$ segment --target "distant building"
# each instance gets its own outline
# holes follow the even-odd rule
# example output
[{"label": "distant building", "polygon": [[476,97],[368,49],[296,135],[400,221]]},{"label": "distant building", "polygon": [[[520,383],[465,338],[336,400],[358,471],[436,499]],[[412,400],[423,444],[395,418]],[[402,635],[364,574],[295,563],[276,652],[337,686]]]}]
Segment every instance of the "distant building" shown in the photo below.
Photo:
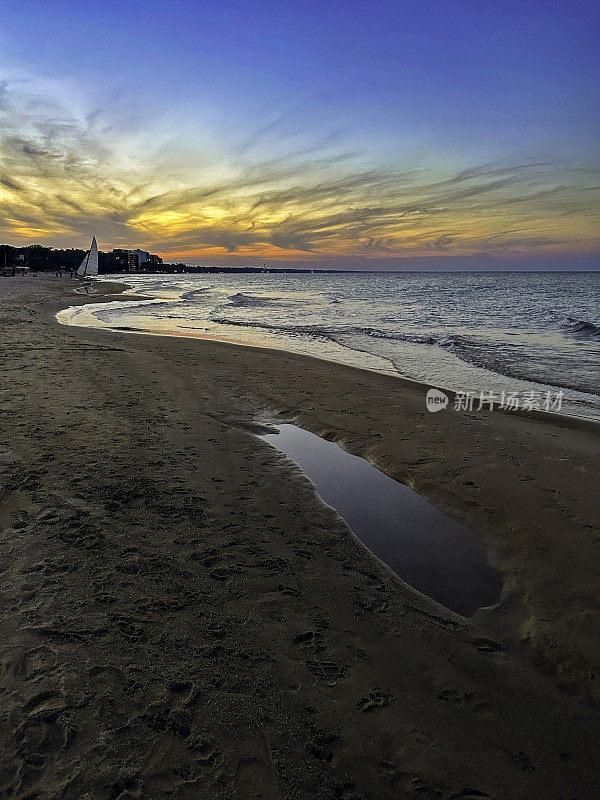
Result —
[{"label": "distant building", "polygon": [[113,249],[112,253],[115,257],[119,265],[129,272],[138,272],[143,271],[148,265],[160,265],[163,263],[161,257],[139,249],[126,250],[128,249]]},{"label": "distant building", "polygon": [[119,267],[124,271],[128,271],[128,251],[125,249],[113,249],[112,253]]}]

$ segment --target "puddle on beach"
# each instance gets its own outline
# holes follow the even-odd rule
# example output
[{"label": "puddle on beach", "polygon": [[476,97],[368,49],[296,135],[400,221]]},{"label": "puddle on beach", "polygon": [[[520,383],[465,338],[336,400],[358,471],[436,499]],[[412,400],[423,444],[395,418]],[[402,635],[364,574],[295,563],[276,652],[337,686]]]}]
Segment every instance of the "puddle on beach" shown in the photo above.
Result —
[{"label": "puddle on beach", "polygon": [[279,433],[259,437],[284,453],[299,466],[315,486],[321,498],[341,515],[359,539],[381,560],[387,564],[406,582],[446,607],[464,616],[470,616],[479,608],[495,604],[499,600],[502,587],[501,576],[488,564],[485,546],[481,539],[457,522],[449,518],[409,487],[390,478],[364,459],[350,454],[337,445],[291,424],[277,425]]}]

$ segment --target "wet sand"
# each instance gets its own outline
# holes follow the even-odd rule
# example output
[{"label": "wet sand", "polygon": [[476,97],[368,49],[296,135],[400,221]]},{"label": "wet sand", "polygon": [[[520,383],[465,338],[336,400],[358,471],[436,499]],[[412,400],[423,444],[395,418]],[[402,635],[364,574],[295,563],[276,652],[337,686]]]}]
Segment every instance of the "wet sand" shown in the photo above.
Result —
[{"label": "wet sand", "polygon": [[[423,387],[406,381],[287,353],[224,343],[59,326],[53,316],[62,307],[99,300],[77,295],[66,278],[0,278],[2,353],[0,461],[2,598],[0,654],[3,674],[0,785],[6,796],[20,798],[369,798],[595,799],[600,781],[598,700],[600,532],[595,491],[598,425],[538,414],[426,412]],[[291,420],[368,458],[390,476],[403,480],[486,541],[505,584],[500,606],[466,621],[411,589],[366,550],[293,465],[254,435],[268,422]]]}]

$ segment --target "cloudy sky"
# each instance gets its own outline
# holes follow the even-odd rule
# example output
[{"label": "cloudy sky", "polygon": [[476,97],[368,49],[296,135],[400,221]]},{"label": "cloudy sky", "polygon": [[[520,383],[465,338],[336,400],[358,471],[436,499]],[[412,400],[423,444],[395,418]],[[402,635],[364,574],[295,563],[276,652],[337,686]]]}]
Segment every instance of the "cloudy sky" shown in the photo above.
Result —
[{"label": "cloudy sky", "polygon": [[138,246],[187,263],[250,264],[264,261],[360,268],[543,266],[574,268],[600,266],[599,17],[592,2],[461,0],[306,2],[141,0],[2,0],[0,16],[0,242],[86,247],[95,232],[101,249]]}]

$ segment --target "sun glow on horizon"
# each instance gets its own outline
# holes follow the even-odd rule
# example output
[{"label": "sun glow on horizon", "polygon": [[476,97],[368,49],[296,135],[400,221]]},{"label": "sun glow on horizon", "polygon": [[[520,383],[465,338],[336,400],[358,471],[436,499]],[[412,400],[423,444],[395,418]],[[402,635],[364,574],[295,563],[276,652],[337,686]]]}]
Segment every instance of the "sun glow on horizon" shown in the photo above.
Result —
[{"label": "sun glow on horizon", "polygon": [[[381,66],[372,57],[369,42],[386,33],[379,24],[354,41],[356,57],[333,65],[329,49],[311,57],[324,60],[323,71],[311,70],[312,60],[290,42],[290,75],[284,72],[289,53],[282,54],[281,76],[227,53],[231,74],[207,63],[197,75],[178,62],[160,57],[136,73],[137,83],[124,89],[107,60],[105,84],[89,82],[85,69],[61,76],[61,63],[46,69],[49,51],[38,62],[33,53],[8,66],[0,92],[0,237],[8,243],[84,247],[94,232],[107,249],[138,246],[171,259],[214,259],[342,262],[347,258],[390,260],[416,257],[449,258],[592,257],[600,252],[600,154],[590,135],[592,112],[576,115],[569,63],[556,66],[556,51],[531,46],[519,53],[525,64],[559,70],[541,86],[523,69],[517,82],[498,54],[459,28],[453,41],[445,35],[426,58],[410,37],[404,42],[411,69],[400,69],[404,51],[391,39]],[[94,33],[119,65],[122,53],[102,31]],[[548,24],[561,42],[566,22],[545,18],[535,24]],[[466,69],[464,55],[472,56],[481,69]],[[549,123],[549,110],[556,109],[555,125]],[[216,64],[223,50],[212,53]],[[128,59],[126,69],[139,69]]]}]

